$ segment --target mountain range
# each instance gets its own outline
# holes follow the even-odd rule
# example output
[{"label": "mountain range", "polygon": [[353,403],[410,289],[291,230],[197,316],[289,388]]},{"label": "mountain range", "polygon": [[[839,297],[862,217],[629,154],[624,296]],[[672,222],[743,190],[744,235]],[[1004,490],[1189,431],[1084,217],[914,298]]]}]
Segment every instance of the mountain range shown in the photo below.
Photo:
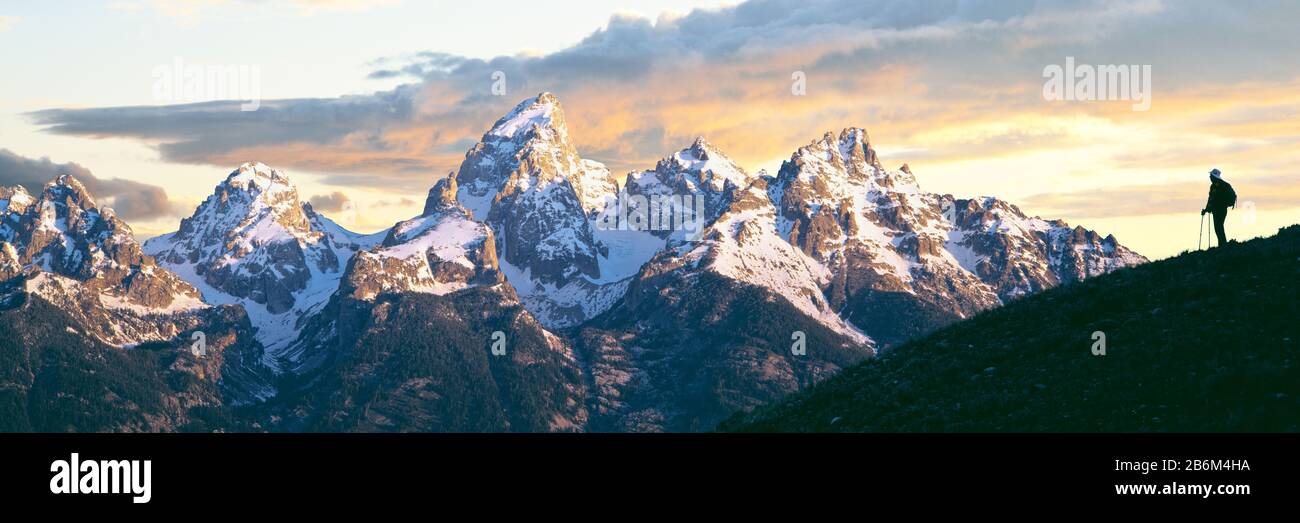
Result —
[{"label": "mountain range", "polygon": [[[21,188],[0,189],[0,324],[15,332],[0,380],[0,409],[17,413],[12,428],[28,430],[615,431],[708,431],[730,415],[777,400],[918,336],[1040,291],[1147,262],[1110,236],[1026,215],[1013,205],[993,197],[962,199],[922,191],[908,166],[885,169],[862,128],[826,134],[795,151],[775,175],[746,171],[702,137],[648,169],[615,178],[603,164],[579,157],[557,97],[545,92],[518,104],[469,149],[459,169],[433,184],[421,214],[369,236],[346,230],[311,208],[284,173],[257,162],[245,163],[229,174],[176,230],[139,245],[128,227],[69,176],[58,177],[36,198]],[[47,410],[68,402],[97,406],[85,412],[134,412],[51,422]],[[75,373],[99,375],[70,395],[58,392]],[[153,376],[161,385],[153,392],[132,375]],[[18,318],[37,313],[51,318],[37,325]],[[198,332],[207,352],[191,350]]]}]

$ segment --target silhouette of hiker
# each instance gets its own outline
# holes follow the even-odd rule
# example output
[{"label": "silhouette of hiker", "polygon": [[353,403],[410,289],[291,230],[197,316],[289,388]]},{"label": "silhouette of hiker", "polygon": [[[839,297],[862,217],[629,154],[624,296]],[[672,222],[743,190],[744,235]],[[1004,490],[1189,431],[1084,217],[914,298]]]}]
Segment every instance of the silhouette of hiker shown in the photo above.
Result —
[{"label": "silhouette of hiker", "polygon": [[1208,212],[1213,214],[1214,222],[1214,229],[1218,239],[1218,245],[1222,245],[1227,242],[1224,226],[1228,208],[1235,206],[1237,196],[1232,186],[1221,178],[1221,171],[1216,168],[1209,172],[1211,183],[1209,194],[1205,208],[1201,212],[1202,216]]}]

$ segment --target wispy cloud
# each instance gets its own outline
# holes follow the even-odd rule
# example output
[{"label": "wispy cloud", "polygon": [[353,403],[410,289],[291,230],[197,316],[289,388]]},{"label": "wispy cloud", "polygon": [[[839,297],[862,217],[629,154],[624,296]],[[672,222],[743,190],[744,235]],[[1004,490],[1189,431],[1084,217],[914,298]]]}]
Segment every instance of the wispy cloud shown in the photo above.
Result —
[{"label": "wispy cloud", "polygon": [[20,18],[15,16],[6,16],[0,15],[0,32],[6,31],[12,27],[19,22]]},{"label": "wispy cloud", "polygon": [[309,198],[309,202],[315,210],[330,213],[336,213],[342,211],[352,203],[349,197],[340,191],[335,191],[329,194],[319,195],[315,195]]}]

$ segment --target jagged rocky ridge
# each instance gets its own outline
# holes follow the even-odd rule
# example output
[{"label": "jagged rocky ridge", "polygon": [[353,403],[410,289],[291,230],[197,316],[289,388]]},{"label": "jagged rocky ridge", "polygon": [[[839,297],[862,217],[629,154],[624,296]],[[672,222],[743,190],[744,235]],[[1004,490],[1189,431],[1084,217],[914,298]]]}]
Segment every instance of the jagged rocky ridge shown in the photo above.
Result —
[{"label": "jagged rocky ridge", "polygon": [[[153,260],[143,254],[129,227],[109,209],[100,209],[82,184],[66,174],[46,184],[38,197],[33,197],[21,186],[0,190],[0,277],[7,279],[26,273],[26,290],[57,300],[83,297],[96,308],[136,315],[180,313],[205,307],[196,289],[168,271],[158,269]],[[134,325],[145,329],[124,331],[103,326],[96,333],[107,343],[119,345],[139,341],[169,337],[175,333]],[[63,292],[71,289],[85,292]]]}]

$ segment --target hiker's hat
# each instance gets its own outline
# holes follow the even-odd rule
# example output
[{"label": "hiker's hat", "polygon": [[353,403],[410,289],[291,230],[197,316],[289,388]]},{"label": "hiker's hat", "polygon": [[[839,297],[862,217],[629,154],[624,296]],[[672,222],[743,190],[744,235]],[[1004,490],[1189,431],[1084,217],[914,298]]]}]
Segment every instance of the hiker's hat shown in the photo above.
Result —
[{"label": "hiker's hat", "polygon": [[1221,179],[1221,172],[1219,169],[1215,168],[1209,172],[1209,174],[1212,178]]}]

